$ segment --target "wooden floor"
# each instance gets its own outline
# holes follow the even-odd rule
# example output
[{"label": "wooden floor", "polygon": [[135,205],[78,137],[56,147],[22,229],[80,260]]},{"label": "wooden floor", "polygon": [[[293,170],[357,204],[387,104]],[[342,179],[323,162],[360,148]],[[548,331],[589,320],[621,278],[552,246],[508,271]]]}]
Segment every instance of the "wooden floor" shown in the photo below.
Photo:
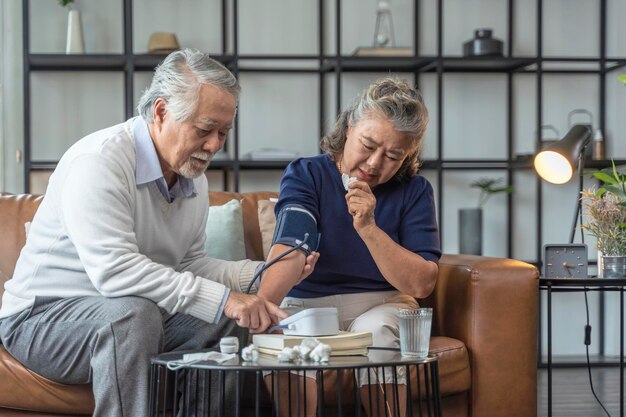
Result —
[{"label": "wooden floor", "polygon": [[[552,401],[553,417],[601,417],[606,415],[594,397],[590,388],[587,367],[579,368],[558,368],[553,370],[553,392]],[[619,367],[596,367],[591,370],[592,374],[593,386],[597,395],[609,413],[611,417],[620,417],[619,390]],[[539,369],[538,376],[538,417],[547,417],[548,392],[547,369]]]}]

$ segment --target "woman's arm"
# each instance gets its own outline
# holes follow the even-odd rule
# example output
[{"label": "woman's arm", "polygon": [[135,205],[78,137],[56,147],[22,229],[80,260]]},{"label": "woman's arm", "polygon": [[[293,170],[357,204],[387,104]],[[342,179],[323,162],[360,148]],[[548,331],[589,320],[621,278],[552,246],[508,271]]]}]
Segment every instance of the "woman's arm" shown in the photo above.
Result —
[{"label": "woman's arm", "polygon": [[357,230],[362,238],[380,271],[387,281],[397,289],[416,298],[426,298],[434,288],[438,272],[438,265],[434,262],[426,260],[422,257],[404,248],[395,242],[381,229],[375,226]]},{"label": "woman's arm", "polygon": [[346,196],[349,211],[352,216],[355,229],[366,245],[381,273],[388,282],[400,291],[418,298],[423,298],[429,295],[434,288],[438,272],[438,265],[434,262],[426,260],[421,256],[406,249],[394,241],[381,229],[376,224],[374,214],[376,199],[368,185],[364,182],[358,181],[350,184],[350,190]]},{"label": "woman's arm", "polygon": [[[303,271],[307,260],[304,252],[300,250],[296,250],[283,258],[271,266],[262,274],[260,286],[257,295],[278,305],[290,290],[303,279]],[[267,262],[269,262],[293,247],[283,244],[274,244],[269,251]],[[313,254],[309,256],[317,256]]]}]

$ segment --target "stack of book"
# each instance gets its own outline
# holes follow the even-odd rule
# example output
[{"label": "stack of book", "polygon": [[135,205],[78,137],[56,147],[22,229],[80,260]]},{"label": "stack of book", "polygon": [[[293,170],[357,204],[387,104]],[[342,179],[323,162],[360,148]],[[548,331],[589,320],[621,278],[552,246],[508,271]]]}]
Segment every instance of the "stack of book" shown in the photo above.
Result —
[{"label": "stack of book", "polygon": [[[314,338],[320,342],[331,346],[331,356],[366,355],[368,352],[367,348],[373,344],[371,332],[340,332],[339,334],[330,336],[319,336]],[[276,355],[285,348],[299,345],[307,336],[294,336],[279,334],[257,334],[253,336],[253,342],[260,353]]]}]

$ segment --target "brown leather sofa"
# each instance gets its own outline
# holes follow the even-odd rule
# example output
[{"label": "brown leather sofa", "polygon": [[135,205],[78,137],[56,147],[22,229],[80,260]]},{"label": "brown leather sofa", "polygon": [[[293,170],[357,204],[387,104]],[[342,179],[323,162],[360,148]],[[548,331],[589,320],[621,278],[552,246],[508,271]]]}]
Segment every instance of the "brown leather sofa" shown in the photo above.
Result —
[{"label": "brown leather sofa", "polygon": [[[536,346],[538,303],[538,271],[532,266],[517,260],[447,254],[442,257],[437,285],[432,295],[419,303],[435,308],[431,344],[431,351],[439,356],[443,415],[447,417],[465,416],[480,417],[527,417],[536,415],[537,405],[536,380]],[[50,381],[28,370],[14,359],[0,345],[0,416],[39,416],[92,415],[93,399],[90,385],[70,386]],[[25,241],[24,223],[31,220],[42,198],[37,196],[0,194],[0,294],[4,291],[3,283],[12,275],[19,252]],[[252,259],[262,259],[262,245],[257,212],[257,202],[277,195],[268,192],[243,193],[211,192],[209,198],[211,205],[220,205],[234,198],[243,200],[245,239],[247,256]]]}]

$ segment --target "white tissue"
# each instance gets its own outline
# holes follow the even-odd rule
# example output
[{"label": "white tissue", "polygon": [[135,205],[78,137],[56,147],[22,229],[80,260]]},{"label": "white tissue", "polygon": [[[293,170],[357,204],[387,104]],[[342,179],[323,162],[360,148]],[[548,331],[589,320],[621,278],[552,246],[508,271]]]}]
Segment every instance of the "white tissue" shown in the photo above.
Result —
[{"label": "white tissue", "polygon": [[228,354],[212,351],[209,352],[184,354],[183,359],[177,362],[184,363],[189,363],[209,360],[214,361],[220,364],[231,359],[237,355],[232,354]]},{"label": "white tissue", "polygon": [[350,177],[348,174],[342,173],[342,182],[345,189],[347,191],[349,190],[348,186],[353,182],[357,181],[358,179],[355,177]]},{"label": "white tissue", "polygon": [[330,355],[331,351],[331,347],[327,344],[319,343],[313,350],[310,354],[310,359],[315,362],[328,362]]},{"label": "white tissue", "polygon": [[298,354],[294,349],[290,347],[287,347],[280,351],[277,356],[279,361],[282,362],[292,362],[296,360],[294,359],[297,359]]},{"label": "white tissue", "polygon": [[294,352],[296,352],[298,356],[299,359],[305,360],[309,359],[309,356],[312,349],[308,347],[302,345],[298,345],[293,347]]},{"label": "white tissue", "polygon": [[234,354],[226,354],[213,351],[208,352],[199,352],[184,354],[182,359],[174,361],[168,362],[167,365],[168,369],[172,370],[176,370],[181,368],[185,366],[204,361],[213,361],[221,364],[237,356]]},{"label": "white tissue", "polygon": [[321,343],[316,338],[304,338],[300,345],[292,347],[287,347],[278,353],[278,360],[282,362],[294,362],[298,360],[311,360],[315,362],[328,362],[330,357],[331,349],[329,345]]},{"label": "white tissue", "polygon": [[250,344],[249,346],[243,348],[241,352],[241,356],[244,361],[253,361],[253,362],[257,361],[259,355],[258,350],[254,344]]}]

